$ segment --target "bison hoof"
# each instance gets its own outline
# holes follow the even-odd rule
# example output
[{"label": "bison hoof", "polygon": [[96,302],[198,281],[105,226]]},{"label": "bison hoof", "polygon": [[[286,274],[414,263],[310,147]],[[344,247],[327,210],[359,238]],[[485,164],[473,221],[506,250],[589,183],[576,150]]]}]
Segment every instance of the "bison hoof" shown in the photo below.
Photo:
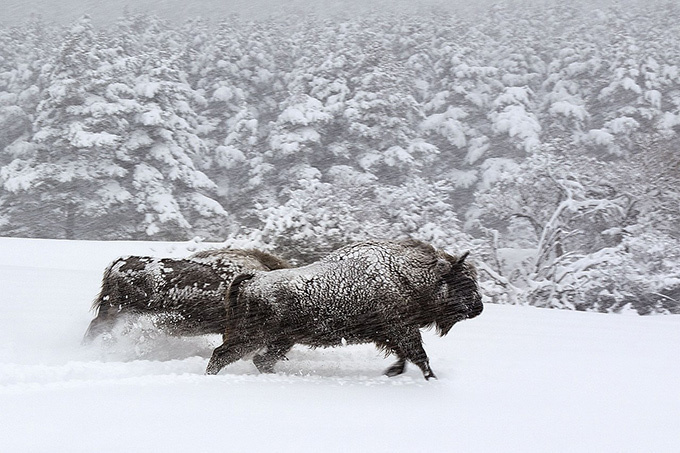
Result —
[{"label": "bison hoof", "polygon": [[401,362],[397,362],[391,366],[386,370],[384,374],[389,377],[394,377],[404,373],[405,369],[405,363]]},{"label": "bison hoof", "polygon": [[431,371],[423,376],[426,378],[424,379],[428,380],[433,379],[437,380],[437,378],[435,374]]}]

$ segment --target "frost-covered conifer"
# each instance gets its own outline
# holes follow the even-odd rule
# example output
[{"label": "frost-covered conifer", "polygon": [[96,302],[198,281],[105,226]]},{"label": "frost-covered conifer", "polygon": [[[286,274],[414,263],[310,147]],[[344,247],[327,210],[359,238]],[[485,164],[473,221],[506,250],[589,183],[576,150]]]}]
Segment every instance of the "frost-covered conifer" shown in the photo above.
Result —
[{"label": "frost-covered conifer", "polygon": [[88,18],[84,17],[73,25],[65,35],[59,51],[50,62],[43,99],[38,106],[31,141],[14,147],[14,159],[2,169],[4,188],[21,200],[25,207],[12,215],[17,223],[32,224],[30,234],[74,238],[81,221],[101,208],[109,179],[123,170],[112,161],[114,151],[121,139],[110,127],[104,112],[94,112],[104,93],[102,67],[105,62],[96,34]]}]

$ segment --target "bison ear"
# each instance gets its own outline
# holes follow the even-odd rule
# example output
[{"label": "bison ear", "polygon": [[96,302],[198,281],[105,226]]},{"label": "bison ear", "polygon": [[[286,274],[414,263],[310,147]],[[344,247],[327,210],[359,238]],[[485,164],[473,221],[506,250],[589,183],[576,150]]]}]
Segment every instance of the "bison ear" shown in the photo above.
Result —
[{"label": "bison ear", "polygon": [[448,261],[443,259],[438,259],[436,265],[436,270],[442,275],[447,274],[450,272],[453,265]]},{"label": "bison ear", "polygon": [[462,265],[470,253],[471,252],[467,251],[457,260],[456,264],[458,265]]}]

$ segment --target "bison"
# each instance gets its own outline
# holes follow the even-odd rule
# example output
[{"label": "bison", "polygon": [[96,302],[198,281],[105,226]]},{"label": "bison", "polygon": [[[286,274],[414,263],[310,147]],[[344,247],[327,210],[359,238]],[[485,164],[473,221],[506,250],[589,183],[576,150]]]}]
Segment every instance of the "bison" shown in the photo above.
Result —
[{"label": "bison", "polygon": [[252,361],[260,372],[270,373],[277,362],[297,343],[318,348],[345,344],[372,343],[388,354],[394,353],[398,360],[386,370],[385,375],[395,376],[404,372],[407,360],[418,366],[427,380],[435,377],[422,344],[420,328],[435,327],[440,336],[445,336],[456,322],[480,315],[483,308],[475,268],[467,259],[468,252],[458,258],[417,240],[385,241],[373,240],[343,247],[317,262],[303,267],[261,272],[248,271],[235,277],[227,292],[227,318],[223,344],[215,349],[206,369],[206,374],[217,374],[223,367],[257,351]]},{"label": "bison", "polygon": [[158,258],[142,256],[131,256],[117,259],[104,272],[101,290],[92,307],[96,314],[84,336],[84,343],[89,343],[99,335],[110,332],[117,321],[124,315],[152,314],[156,319],[156,325],[172,335],[224,334],[225,325],[225,309],[223,295],[235,275],[247,270],[267,271],[289,267],[285,261],[273,255],[257,250],[216,249],[199,252],[185,259]]}]

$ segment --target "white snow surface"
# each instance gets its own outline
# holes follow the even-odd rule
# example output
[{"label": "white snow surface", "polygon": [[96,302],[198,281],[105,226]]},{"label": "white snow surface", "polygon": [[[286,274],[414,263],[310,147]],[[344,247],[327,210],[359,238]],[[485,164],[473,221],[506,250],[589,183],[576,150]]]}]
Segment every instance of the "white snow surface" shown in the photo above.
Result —
[{"label": "white snow surface", "polygon": [[88,308],[98,291],[103,270],[114,258],[130,254],[181,257],[209,245],[196,243],[90,242],[0,238],[0,452],[201,452],[206,451],[349,452],[453,451],[468,452],[680,452],[680,316],[612,315],[486,304],[483,315],[456,325],[447,337],[439,338],[432,332],[424,332],[425,347],[438,380],[425,381],[417,368],[411,365],[403,376],[388,378],[381,374],[394,358],[385,358],[370,345],[313,350],[297,346],[271,375],[260,375],[249,360],[234,363],[215,376],[203,375],[209,357],[220,336],[178,339],[159,336],[146,340],[133,328],[113,346],[79,344],[92,315]]}]

